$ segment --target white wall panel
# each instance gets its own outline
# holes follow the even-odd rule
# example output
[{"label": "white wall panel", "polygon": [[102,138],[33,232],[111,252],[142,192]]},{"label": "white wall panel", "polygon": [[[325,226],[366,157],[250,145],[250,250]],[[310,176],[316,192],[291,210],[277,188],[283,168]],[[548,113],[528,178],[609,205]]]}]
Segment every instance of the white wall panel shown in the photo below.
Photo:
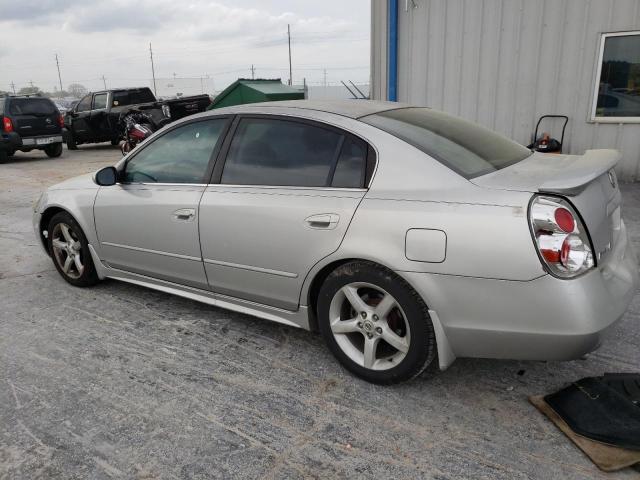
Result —
[{"label": "white wall panel", "polygon": [[[564,151],[579,154],[590,148],[618,148],[624,155],[618,169],[621,177],[628,180],[638,179],[640,174],[640,124],[607,124],[589,122],[589,116],[593,94],[600,33],[640,29],[640,0],[412,0],[399,0],[398,101],[433,107],[481,123],[525,144],[529,143],[538,117],[544,114],[564,114],[570,117]],[[372,77],[374,98],[386,98],[386,34],[387,0],[372,0]],[[559,123],[546,123],[556,136],[560,136]]]}]

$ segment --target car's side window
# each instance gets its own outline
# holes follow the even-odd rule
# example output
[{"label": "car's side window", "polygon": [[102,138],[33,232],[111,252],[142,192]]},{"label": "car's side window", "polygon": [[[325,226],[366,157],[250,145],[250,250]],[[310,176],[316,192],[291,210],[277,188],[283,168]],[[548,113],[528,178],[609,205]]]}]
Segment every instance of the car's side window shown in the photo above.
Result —
[{"label": "car's side window", "polygon": [[76,111],[79,112],[89,111],[91,109],[91,105],[92,95],[88,94],[80,100],[77,106]]},{"label": "car's side window", "polygon": [[93,110],[101,109],[105,109],[107,106],[107,98],[108,94],[106,93],[100,93],[94,95],[93,104]]},{"label": "car's side window", "polygon": [[361,188],[364,186],[367,158],[367,145],[364,141],[348,135],[343,143],[340,155],[337,162],[331,185],[334,187],[351,188]]},{"label": "car's side window", "polygon": [[344,136],[336,131],[307,123],[278,119],[256,118],[244,118],[239,122],[228,152],[220,183],[227,184],[284,186],[324,187],[330,185],[336,159],[343,143]]},{"label": "car's side window", "polygon": [[216,145],[219,142],[227,122],[227,118],[216,118],[186,124],[168,132],[144,147],[132,158],[127,163],[121,177],[122,183],[206,183],[205,175],[207,171],[210,159]]}]

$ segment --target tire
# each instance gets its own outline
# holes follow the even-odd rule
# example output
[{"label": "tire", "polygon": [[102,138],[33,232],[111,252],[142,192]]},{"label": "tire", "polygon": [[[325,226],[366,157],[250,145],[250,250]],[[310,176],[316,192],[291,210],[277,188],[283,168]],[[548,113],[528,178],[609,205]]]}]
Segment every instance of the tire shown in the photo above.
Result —
[{"label": "tire", "polygon": [[66,143],[68,150],[77,150],[77,146],[76,141],[73,134],[71,130],[68,130],[66,136]]},{"label": "tire", "polygon": [[[370,382],[378,384],[395,384],[415,378],[427,368],[436,356],[436,345],[434,329],[425,303],[406,281],[391,271],[374,263],[363,261],[353,261],[339,267],[328,276],[320,290],[317,303],[318,327],[328,347],[344,367],[354,374]],[[373,356],[366,355],[364,351],[373,352]],[[362,308],[353,308],[354,303]],[[365,348],[368,341],[371,348]]]},{"label": "tire", "polygon": [[[96,285],[99,281],[88,246],[88,242],[80,226],[68,212],[60,212],[53,216],[48,226],[48,248],[56,269],[65,280],[72,285],[79,287],[87,287]],[[71,259],[65,272],[65,266],[69,257]],[[66,245],[63,249],[59,241]]]},{"label": "tire", "polygon": [[61,143],[57,143],[46,147],[44,150],[47,156],[51,158],[56,158],[61,156],[63,151],[63,144]]}]

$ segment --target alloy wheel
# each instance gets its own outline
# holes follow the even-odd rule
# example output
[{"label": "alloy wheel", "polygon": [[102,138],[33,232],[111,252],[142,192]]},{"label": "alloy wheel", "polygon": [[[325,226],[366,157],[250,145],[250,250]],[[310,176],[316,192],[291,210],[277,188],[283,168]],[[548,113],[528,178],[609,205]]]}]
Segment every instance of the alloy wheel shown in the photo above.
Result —
[{"label": "alloy wheel", "polygon": [[81,277],[84,271],[84,267],[82,255],[82,246],[78,236],[68,224],[64,223],[59,223],[55,225],[52,234],[52,247],[55,260],[63,273],[71,279],[77,279]]},{"label": "alloy wheel", "polygon": [[397,300],[390,294],[381,288],[369,283],[358,282],[345,285],[337,291],[332,299],[329,309],[331,331],[338,345],[347,356],[358,365],[374,370],[386,370],[397,366],[405,357],[409,350],[410,342],[410,329],[406,316]]}]

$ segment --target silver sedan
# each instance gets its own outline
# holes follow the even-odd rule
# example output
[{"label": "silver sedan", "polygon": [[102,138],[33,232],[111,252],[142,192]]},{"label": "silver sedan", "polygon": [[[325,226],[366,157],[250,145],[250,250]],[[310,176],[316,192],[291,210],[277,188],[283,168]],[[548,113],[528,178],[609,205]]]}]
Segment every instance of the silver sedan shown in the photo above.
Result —
[{"label": "silver sedan", "polygon": [[558,360],[575,359],[598,347],[605,333],[624,313],[638,285],[638,268],[621,215],[621,198],[614,170],[619,154],[611,150],[591,150],[580,156],[538,154],[475,124],[427,108],[373,101],[323,102],[302,101],[266,103],[231,107],[185,118],[162,129],[114,166],[50,187],[35,205],[34,229],[62,277],[74,286],[87,287],[104,278],[113,278],[293,326],[320,331],[331,351],[349,371],[375,383],[393,383],[414,378],[435,361],[444,370],[458,357]]}]

